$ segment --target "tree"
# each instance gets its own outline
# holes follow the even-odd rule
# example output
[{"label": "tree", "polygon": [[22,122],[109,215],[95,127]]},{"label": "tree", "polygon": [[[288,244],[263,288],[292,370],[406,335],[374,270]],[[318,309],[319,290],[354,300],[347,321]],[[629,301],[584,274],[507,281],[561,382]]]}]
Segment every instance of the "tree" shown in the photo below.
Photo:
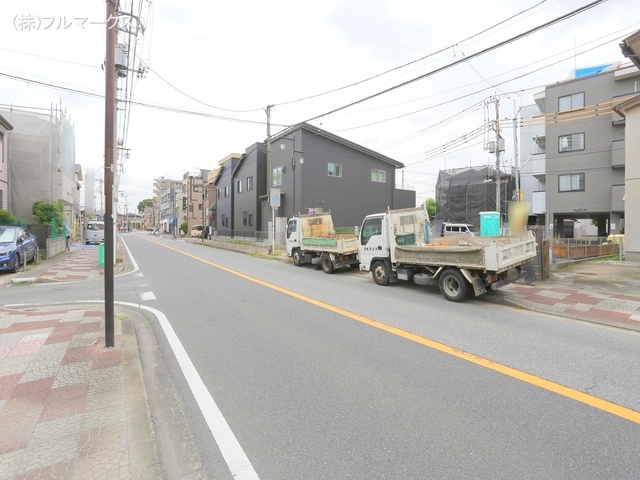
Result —
[{"label": "tree", "polygon": [[50,224],[54,218],[60,228],[64,224],[64,219],[63,203],[59,201],[55,202],[37,201],[32,205],[32,212],[36,220],[40,224]]},{"label": "tree", "polygon": [[153,207],[154,203],[154,199],[145,199],[141,201],[140,201],[137,207],[138,212],[139,214],[143,214],[144,210],[144,208],[149,207]]},{"label": "tree", "polygon": [[434,199],[432,198],[428,198],[424,203],[424,205],[427,210],[430,219],[432,220],[435,218],[436,212],[436,204]]}]

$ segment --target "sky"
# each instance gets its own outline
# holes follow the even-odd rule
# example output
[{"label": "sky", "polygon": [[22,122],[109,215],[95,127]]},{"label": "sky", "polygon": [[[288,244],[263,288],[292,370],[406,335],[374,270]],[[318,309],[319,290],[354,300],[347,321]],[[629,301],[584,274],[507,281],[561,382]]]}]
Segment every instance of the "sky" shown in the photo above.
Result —
[{"label": "sky", "polygon": [[[141,20],[138,35],[119,34],[118,40],[136,53],[127,77],[119,81],[120,95],[117,134],[130,157],[123,160],[118,197],[126,196],[130,212],[141,200],[153,197],[153,180],[161,176],[180,180],[185,173],[217,168],[219,161],[232,153],[239,153],[267,136],[266,106],[271,106],[271,134],[303,120],[403,163],[406,167],[397,173],[397,187],[416,190],[417,204],[434,197],[439,170],[495,164],[495,157],[485,147],[494,134],[486,127],[498,114],[505,143],[501,169],[515,164],[512,120],[546,85],[570,79],[574,68],[605,64],[628,63],[618,47],[622,39],[640,29],[640,3],[636,0],[499,0],[444,2],[420,0],[325,0],[318,2],[287,0],[217,0],[120,0],[120,10]],[[98,0],[6,0],[0,16],[0,105],[45,110],[60,105],[75,126],[77,164],[103,178],[105,73],[106,3]],[[592,3],[593,7],[565,19],[561,18]],[[144,76],[136,75],[144,65]]]}]

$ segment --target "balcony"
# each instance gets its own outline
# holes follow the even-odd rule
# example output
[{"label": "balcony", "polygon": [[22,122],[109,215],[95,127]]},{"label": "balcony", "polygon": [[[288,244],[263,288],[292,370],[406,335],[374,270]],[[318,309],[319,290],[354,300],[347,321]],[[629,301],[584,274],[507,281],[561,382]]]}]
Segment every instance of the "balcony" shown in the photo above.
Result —
[{"label": "balcony", "polygon": [[611,168],[625,168],[625,140],[613,140],[611,149],[612,153],[611,160],[612,158]]}]

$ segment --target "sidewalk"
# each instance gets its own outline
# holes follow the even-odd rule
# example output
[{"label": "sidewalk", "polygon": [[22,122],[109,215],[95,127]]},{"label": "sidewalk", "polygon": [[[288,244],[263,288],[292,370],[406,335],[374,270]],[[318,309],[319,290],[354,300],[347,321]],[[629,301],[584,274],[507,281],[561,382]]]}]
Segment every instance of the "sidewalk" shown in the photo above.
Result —
[{"label": "sidewalk", "polygon": [[82,479],[91,478],[98,479],[163,478],[157,457],[132,317],[137,312],[115,307],[115,348],[104,347],[104,309],[102,305],[71,305],[22,309],[0,308],[0,480],[45,478]]},{"label": "sidewalk", "polygon": [[[104,305],[77,304],[24,308],[0,308],[0,480],[43,478],[83,479],[88,478],[131,479],[162,478],[162,448],[157,446],[147,395],[140,359],[140,346],[134,324],[149,323],[140,311],[115,305],[116,347],[104,348]],[[482,296],[478,301],[490,301],[572,318],[640,331],[640,263],[608,262],[589,262],[556,269],[549,280],[531,285],[516,283]],[[0,275],[0,298],[7,299],[2,289],[29,288],[31,283],[73,281],[102,278],[104,270],[97,265],[97,248],[76,245],[68,252],[18,274]],[[270,255],[267,244],[231,241],[218,238],[214,240],[184,239],[211,247],[240,251],[254,256],[289,262],[283,248]],[[196,475],[197,465],[176,466],[183,475]],[[125,258],[113,271],[120,273],[128,262]]]},{"label": "sidewalk", "polygon": [[484,296],[504,303],[514,305],[525,309],[623,328],[640,331],[640,263],[615,261],[584,261],[568,264],[556,265],[552,269],[550,278],[528,285],[519,282],[510,285]]}]

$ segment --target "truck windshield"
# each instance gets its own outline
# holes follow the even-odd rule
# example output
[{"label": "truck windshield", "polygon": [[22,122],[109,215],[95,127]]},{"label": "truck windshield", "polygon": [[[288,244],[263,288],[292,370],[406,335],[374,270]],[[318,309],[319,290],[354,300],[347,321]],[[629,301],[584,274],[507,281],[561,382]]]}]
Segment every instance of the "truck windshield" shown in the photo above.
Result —
[{"label": "truck windshield", "polygon": [[297,227],[297,220],[292,219],[292,220],[289,221],[287,231],[287,238],[289,238],[291,234],[292,233],[296,231]]},{"label": "truck windshield", "polygon": [[382,232],[382,218],[373,218],[365,220],[362,228],[362,232],[361,241],[362,245],[366,245],[371,237],[375,235],[380,235]]}]

